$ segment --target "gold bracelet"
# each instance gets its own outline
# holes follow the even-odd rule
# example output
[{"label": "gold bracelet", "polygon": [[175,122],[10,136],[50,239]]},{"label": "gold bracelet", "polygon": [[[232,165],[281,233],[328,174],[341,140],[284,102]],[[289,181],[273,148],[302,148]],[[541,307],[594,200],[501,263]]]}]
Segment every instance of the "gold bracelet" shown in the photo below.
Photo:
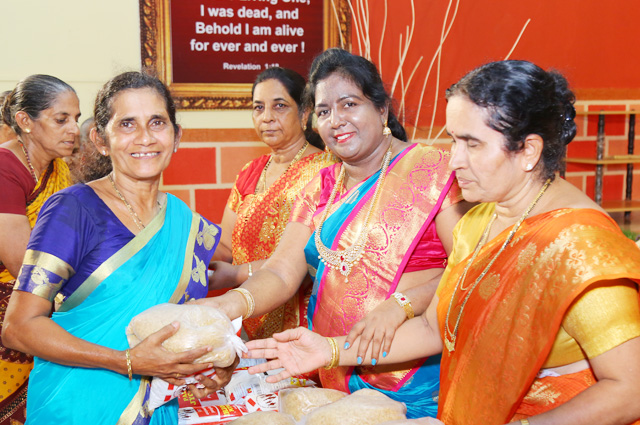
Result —
[{"label": "gold bracelet", "polygon": [[247,311],[245,315],[243,315],[243,320],[245,320],[250,317],[253,313],[255,309],[255,303],[253,295],[247,290],[243,288],[234,288],[230,291],[235,291],[241,293],[244,298],[247,305]]},{"label": "gold bracelet", "polygon": [[407,319],[412,319],[415,315],[410,301],[408,297],[399,292],[393,292],[392,296],[398,304],[402,307],[406,314]]},{"label": "gold bracelet", "polygon": [[337,367],[339,364],[339,356],[340,354],[336,339],[332,337],[328,337],[326,338],[331,347],[331,359],[328,365],[324,367],[327,370]]},{"label": "gold bracelet", "polygon": [[521,419],[520,422],[523,425],[530,425],[530,423],[528,419]]},{"label": "gold bracelet", "polygon": [[250,261],[248,264],[247,262],[248,266],[248,278],[251,278],[253,276],[252,265]]},{"label": "gold bracelet", "polygon": [[129,348],[125,350],[125,354],[127,363],[128,375],[129,380],[132,381],[132,366],[130,354],[130,350]]}]

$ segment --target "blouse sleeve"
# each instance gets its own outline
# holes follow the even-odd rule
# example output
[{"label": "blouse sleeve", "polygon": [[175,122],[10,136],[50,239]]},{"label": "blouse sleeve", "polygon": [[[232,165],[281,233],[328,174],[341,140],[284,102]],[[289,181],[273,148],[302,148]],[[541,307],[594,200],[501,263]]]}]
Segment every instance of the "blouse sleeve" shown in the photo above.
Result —
[{"label": "blouse sleeve", "polygon": [[92,229],[91,218],[75,196],[63,191],[51,196],[44,205],[31,235],[23,263],[15,288],[20,291],[29,292],[51,301],[74,274],[83,258],[87,243],[91,238]]},{"label": "blouse sleeve", "polygon": [[32,178],[20,163],[11,152],[5,149],[0,149],[0,213],[26,215],[26,205],[28,196],[35,187],[35,183]]},{"label": "blouse sleeve", "polygon": [[581,296],[570,308],[565,316],[562,325],[565,331],[576,340],[589,359],[593,358],[633,338],[640,336],[640,309],[637,286],[630,281],[628,285],[612,285],[604,283],[597,284]]}]

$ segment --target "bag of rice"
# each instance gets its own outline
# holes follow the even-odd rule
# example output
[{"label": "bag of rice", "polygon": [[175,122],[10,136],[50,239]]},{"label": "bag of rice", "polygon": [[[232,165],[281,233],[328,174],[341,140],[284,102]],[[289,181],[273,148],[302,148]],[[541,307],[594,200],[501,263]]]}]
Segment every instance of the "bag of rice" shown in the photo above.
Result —
[{"label": "bag of rice", "polygon": [[281,413],[273,411],[258,411],[241,417],[233,421],[233,425],[296,425],[296,423],[291,416]]},{"label": "bag of rice", "polygon": [[339,400],[316,409],[312,411],[302,419],[301,423],[307,425],[325,425],[329,424],[352,425],[376,425],[388,421],[395,420],[406,419],[406,406],[402,403],[396,401],[377,391],[368,389],[361,389]]},{"label": "bag of rice", "polygon": [[216,308],[194,304],[177,304],[163,303],[150,308],[132,318],[126,330],[129,345],[132,349],[143,340],[163,327],[175,321],[180,322],[180,328],[175,334],[162,343],[165,348],[176,353],[211,345],[212,351],[196,359],[194,363],[206,363],[210,362],[217,367],[226,367],[231,365],[236,357],[247,351],[246,347],[236,332],[232,323],[226,315]]},{"label": "bag of rice", "polygon": [[317,408],[336,401],[348,395],[341,391],[331,389],[308,387],[303,388],[293,388],[280,390],[279,395],[279,411],[283,413],[290,414],[297,422],[305,415]]}]

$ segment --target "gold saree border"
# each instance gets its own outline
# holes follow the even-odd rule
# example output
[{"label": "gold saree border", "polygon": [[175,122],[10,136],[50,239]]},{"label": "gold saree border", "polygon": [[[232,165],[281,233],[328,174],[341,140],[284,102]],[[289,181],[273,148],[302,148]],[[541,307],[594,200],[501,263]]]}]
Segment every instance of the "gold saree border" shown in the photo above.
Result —
[{"label": "gold saree border", "polygon": [[116,425],[132,425],[139,415],[140,413],[144,417],[151,416],[152,412],[149,412],[148,408],[142,405],[143,403],[147,388],[150,384],[149,378],[142,378],[137,392],[123,412]]},{"label": "gold saree border", "polygon": [[199,225],[202,220],[201,216],[197,213],[192,212],[192,218],[190,230],[186,246],[183,267],[179,282],[174,292],[168,302],[171,303],[177,303],[185,292],[190,280],[195,244],[195,240],[199,229]]},{"label": "gold saree border", "polygon": [[68,297],[59,308],[58,312],[66,312],[78,306],[94,291],[96,287],[112,273],[142,249],[150,240],[163,226],[166,214],[166,198],[159,214],[136,236],[122,248],[103,263],[83,282],[77,290]]},{"label": "gold saree border", "polygon": [[69,280],[75,273],[73,267],[61,259],[53,255],[46,252],[28,249],[23,260],[23,265],[38,266],[46,270],[59,276],[64,280]]}]

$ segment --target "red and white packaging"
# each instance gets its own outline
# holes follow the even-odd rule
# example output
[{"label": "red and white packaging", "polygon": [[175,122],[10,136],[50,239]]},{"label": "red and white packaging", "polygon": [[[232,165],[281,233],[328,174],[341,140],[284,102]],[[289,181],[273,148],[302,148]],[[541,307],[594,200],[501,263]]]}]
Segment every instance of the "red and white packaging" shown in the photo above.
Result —
[{"label": "red and white packaging", "polygon": [[178,425],[193,425],[197,424],[216,425],[224,424],[243,416],[249,413],[244,405],[230,405],[213,406],[205,406],[181,408],[178,411]]}]

